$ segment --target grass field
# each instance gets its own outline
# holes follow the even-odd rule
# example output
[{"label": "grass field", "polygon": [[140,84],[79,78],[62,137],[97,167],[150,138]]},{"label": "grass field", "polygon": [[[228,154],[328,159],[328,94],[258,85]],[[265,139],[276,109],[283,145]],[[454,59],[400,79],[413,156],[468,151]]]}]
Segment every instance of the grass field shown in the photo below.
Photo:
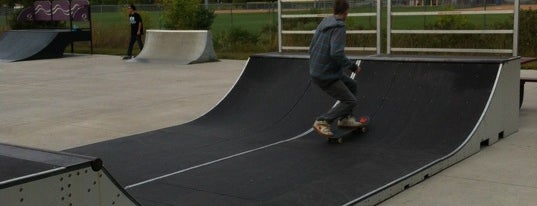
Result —
[{"label": "grass field", "polygon": [[522,69],[535,70],[537,70],[537,61],[533,61],[535,62],[532,62],[522,65]]},{"label": "grass field", "polygon": [[[213,33],[221,32],[231,27],[241,27],[251,32],[259,32],[263,26],[271,24],[277,24],[277,14],[268,12],[256,13],[229,13],[219,13],[215,14],[215,18],[211,29]],[[118,12],[108,12],[106,13],[93,13],[92,16],[94,24],[98,24],[103,25],[103,28],[123,28],[127,33],[128,26],[126,23],[126,14]],[[162,12],[142,12],[141,13],[143,17],[145,29],[163,29],[161,18]]]},{"label": "grass field", "polygon": [[[227,10],[222,11],[217,11],[215,17],[211,30],[214,33],[224,32],[231,27],[240,27],[254,33],[258,33],[263,26],[277,24],[277,13],[274,11],[266,11],[251,13],[247,13],[239,11]],[[94,25],[98,25],[102,28],[108,30],[112,28],[117,31],[122,30],[126,32],[128,28],[126,24],[126,14],[119,12],[112,12],[100,13],[94,12],[92,15]],[[393,29],[423,29],[424,25],[430,23],[437,21],[440,17],[430,16],[400,16],[392,20]],[[509,21],[511,17],[510,15],[467,15],[468,22],[476,25],[480,28],[488,28],[488,26],[496,22]],[[141,11],[143,16],[146,29],[162,29],[161,12],[147,12]],[[355,23],[351,24],[358,25],[375,26],[377,20],[373,17],[353,17],[348,20]],[[394,8],[394,11],[424,11],[421,7],[404,7],[402,8]],[[374,12],[374,8],[365,7],[353,9],[353,12]],[[436,8],[431,8],[425,11],[431,11],[433,10],[442,11],[450,9],[446,7],[438,7]],[[386,14],[384,10],[382,13],[382,22],[386,22]],[[310,11],[296,11],[292,13],[302,13]],[[329,13],[329,11],[318,11],[322,13]]]}]

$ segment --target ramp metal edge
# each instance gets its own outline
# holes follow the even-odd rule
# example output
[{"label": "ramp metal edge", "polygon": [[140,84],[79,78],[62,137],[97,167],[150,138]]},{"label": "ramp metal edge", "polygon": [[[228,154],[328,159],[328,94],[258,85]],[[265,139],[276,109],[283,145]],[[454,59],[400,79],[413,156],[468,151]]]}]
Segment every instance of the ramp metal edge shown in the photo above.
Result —
[{"label": "ramp metal edge", "polygon": [[[508,57],[475,56],[448,56],[426,55],[372,55],[360,56],[348,55],[349,59],[358,60],[390,61],[411,62],[425,62],[466,63],[488,63],[499,64],[514,60],[522,58],[520,56]],[[280,58],[301,59],[309,59],[309,54],[305,52],[271,52],[267,53],[261,53],[252,55],[252,57],[276,57]]]},{"label": "ramp metal edge", "polygon": [[376,55],[372,56],[368,56],[361,58],[364,60],[390,61],[415,62],[432,62],[455,63],[477,63],[481,64],[485,63],[496,64],[501,64],[510,61],[515,60],[521,58],[519,56],[511,57],[493,57],[481,56],[483,57],[477,56],[446,56],[418,55],[420,56],[412,55]]}]

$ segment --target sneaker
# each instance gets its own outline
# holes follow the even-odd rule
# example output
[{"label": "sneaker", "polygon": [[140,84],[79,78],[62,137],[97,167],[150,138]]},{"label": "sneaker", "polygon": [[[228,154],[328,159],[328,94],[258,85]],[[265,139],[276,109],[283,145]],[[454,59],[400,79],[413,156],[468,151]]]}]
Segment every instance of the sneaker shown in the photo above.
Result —
[{"label": "sneaker", "polygon": [[133,56],[127,56],[123,57],[123,60],[126,60],[134,58]]},{"label": "sneaker", "polygon": [[338,120],[337,126],[340,127],[359,127],[363,125],[363,123],[356,121],[356,119],[352,116],[348,116],[342,119]]},{"label": "sneaker", "polygon": [[313,125],[313,127],[317,133],[318,133],[323,136],[328,137],[333,137],[334,134],[333,134],[331,130],[330,125],[327,121],[320,120],[316,120]]}]

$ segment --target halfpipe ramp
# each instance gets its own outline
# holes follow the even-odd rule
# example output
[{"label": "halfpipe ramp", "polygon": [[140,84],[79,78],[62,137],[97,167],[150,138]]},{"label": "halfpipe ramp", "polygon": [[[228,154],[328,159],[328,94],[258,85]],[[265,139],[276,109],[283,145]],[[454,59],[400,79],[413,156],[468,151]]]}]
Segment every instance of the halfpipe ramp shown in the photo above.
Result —
[{"label": "halfpipe ramp", "polygon": [[67,150],[74,153],[101,157],[111,172],[135,199],[144,205],[210,205],[216,203],[220,205],[373,205],[389,197],[478,151],[481,144],[490,144],[517,131],[518,104],[514,95],[518,95],[519,59],[477,59],[433,57],[429,58],[401,57],[368,57],[361,60],[362,71],[357,77],[360,99],[357,115],[366,114],[372,118],[368,133],[351,138],[343,145],[331,145],[310,130],[313,119],[335,103],[309,82],[307,71],[308,58],[301,56],[265,55],[252,57],[233,89],[214,109],[198,119],[186,124]]}]

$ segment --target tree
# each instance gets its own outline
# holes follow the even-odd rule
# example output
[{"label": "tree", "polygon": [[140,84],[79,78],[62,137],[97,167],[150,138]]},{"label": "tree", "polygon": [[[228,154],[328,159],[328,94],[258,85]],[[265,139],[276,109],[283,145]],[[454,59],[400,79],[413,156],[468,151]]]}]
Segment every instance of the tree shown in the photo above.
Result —
[{"label": "tree", "polygon": [[201,6],[199,0],[162,0],[164,7],[164,13],[163,17],[164,27],[170,29],[180,29],[209,30],[213,22],[215,16],[214,11],[208,10]]}]

